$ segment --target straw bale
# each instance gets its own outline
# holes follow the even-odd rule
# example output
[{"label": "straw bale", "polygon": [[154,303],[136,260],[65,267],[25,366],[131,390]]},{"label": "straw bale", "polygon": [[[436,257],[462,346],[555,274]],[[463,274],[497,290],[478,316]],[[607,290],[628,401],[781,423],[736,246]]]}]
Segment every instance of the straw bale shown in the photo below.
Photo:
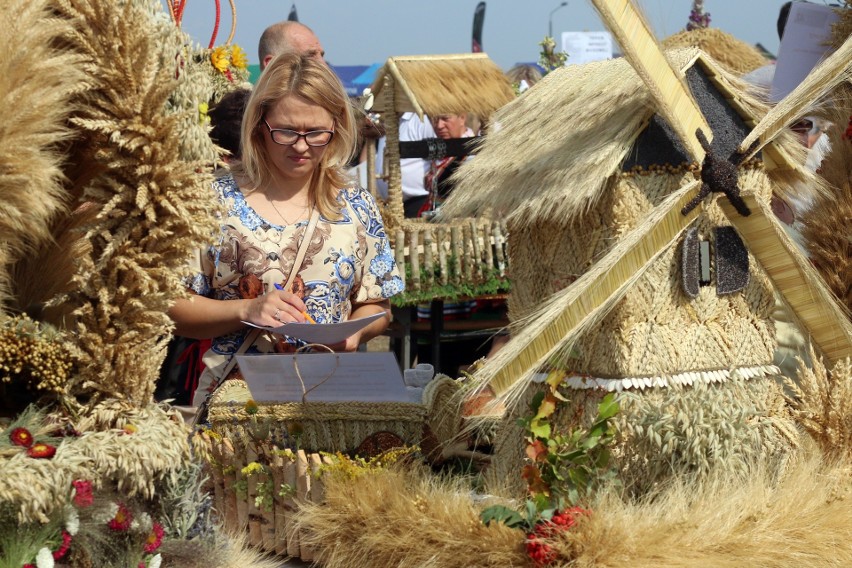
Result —
[{"label": "straw bale", "polygon": [[515,98],[514,92],[508,79],[499,67],[483,53],[473,54],[410,56],[392,57],[379,72],[372,88],[378,98],[386,88],[384,79],[387,74],[393,77],[397,91],[396,112],[413,110],[432,116],[449,113],[462,114],[470,113],[483,119],[487,118],[496,110]]},{"label": "straw bale", "polygon": [[758,68],[768,63],[767,59],[763,56],[757,48],[717,28],[699,28],[689,31],[682,31],[666,38],[661,43],[666,50],[678,48],[696,47],[708,54],[726,70],[737,75],[742,75]]}]

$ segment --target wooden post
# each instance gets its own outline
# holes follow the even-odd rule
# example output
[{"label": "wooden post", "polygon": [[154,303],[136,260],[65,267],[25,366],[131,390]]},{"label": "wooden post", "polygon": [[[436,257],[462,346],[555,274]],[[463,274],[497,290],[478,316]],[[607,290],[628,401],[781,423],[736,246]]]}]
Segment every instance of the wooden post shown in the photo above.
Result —
[{"label": "wooden post", "polygon": [[424,277],[422,281],[422,285],[431,287],[434,283],[434,266],[432,246],[433,246],[433,232],[432,228],[428,227],[424,231],[423,245],[424,249]]},{"label": "wooden post", "polygon": [[493,229],[496,260],[496,261],[500,277],[505,275],[505,259],[503,249],[504,238],[499,224],[495,222]]},{"label": "wooden post", "polygon": [[473,252],[473,246],[472,242],[475,237],[475,233],[472,232],[469,225],[463,225],[461,228],[462,239],[463,263],[464,281],[469,283],[473,281],[474,269],[473,265],[475,260],[472,254]]},{"label": "wooden post", "polygon": [[446,241],[446,228],[441,225],[438,229],[438,250],[440,273],[440,283],[445,286],[448,282],[448,267],[447,252],[445,247]]},{"label": "wooden post", "polygon": [[394,249],[395,259],[403,284],[406,284],[406,280],[405,267],[406,267],[404,250],[405,244],[405,233],[403,229],[400,228],[396,230],[396,241],[393,245]]},{"label": "wooden post", "polygon": [[419,229],[415,227],[411,227],[408,232],[410,236],[409,247],[409,259],[411,270],[411,289],[414,291],[419,291],[421,286],[420,268],[418,248],[419,242]]},{"label": "wooden post", "polygon": [[[261,512],[256,503],[258,476],[255,472],[250,475],[246,476],[247,482],[247,492],[245,500],[247,507],[246,512],[249,534],[249,542],[254,546],[258,547],[262,545],[261,518]],[[257,462],[258,457],[253,447],[246,447],[246,465]]]},{"label": "wooden post", "polygon": [[493,221],[483,224],[482,231],[483,246],[485,253],[485,263],[489,272],[494,270],[494,257],[493,253],[491,228]]},{"label": "wooden post", "polygon": [[[300,449],[297,453],[296,460],[296,471],[297,475],[296,484],[296,497],[297,501],[310,501],[311,476],[309,462],[305,451]],[[300,558],[309,562],[313,557],[312,550],[302,542],[301,534],[299,535],[300,547]]]},{"label": "wooden post", "polygon": [[297,467],[295,459],[291,460],[285,460],[284,477],[284,482],[295,491],[284,500],[286,515],[287,536],[286,549],[287,555],[298,558],[300,555],[300,546],[298,534],[291,526],[295,515],[296,507],[295,502],[297,483]]},{"label": "wooden post", "polygon": [[463,244],[461,241],[461,232],[460,227],[453,225],[450,229],[450,248],[452,256],[453,269],[452,271],[454,275],[452,281],[455,284],[459,283],[462,278],[462,258],[464,254],[462,250]]},{"label": "wooden post", "polygon": [[473,273],[476,277],[477,281],[481,282],[483,279],[483,273],[481,248],[480,243],[480,231],[478,230],[477,219],[471,219],[469,223],[471,235],[473,262]]},{"label": "wooden post", "polygon": [[286,518],[285,499],[281,494],[282,487],[286,482],[285,477],[285,460],[289,462],[289,460],[280,455],[275,455],[272,460],[273,495],[274,501],[274,542],[275,546],[274,551],[280,555],[287,555],[287,550],[286,533],[285,528]]},{"label": "wooden post", "polygon": [[[386,226],[391,229],[398,228],[404,218],[403,200],[401,178],[401,169],[399,149],[399,116],[396,111],[396,97],[394,81],[389,72],[385,75],[383,88],[385,93],[384,99],[386,103],[383,114],[385,122],[387,153],[384,168],[388,178],[388,195],[390,218],[385,220]],[[392,243],[396,246],[402,247],[402,243]]]}]

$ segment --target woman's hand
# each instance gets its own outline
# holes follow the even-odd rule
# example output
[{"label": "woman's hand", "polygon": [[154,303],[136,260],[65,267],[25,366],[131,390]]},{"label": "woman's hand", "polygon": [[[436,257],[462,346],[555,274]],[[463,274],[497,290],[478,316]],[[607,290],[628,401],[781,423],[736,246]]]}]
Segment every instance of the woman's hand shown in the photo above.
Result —
[{"label": "woman's hand", "polygon": [[295,294],[279,290],[271,290],[266,294],[247,301],[244,320],[253,324],[272,327],[277,327],[285,323],[297,322],[302,323],[306,321],[304,314],[306,309],[304,302]]}]

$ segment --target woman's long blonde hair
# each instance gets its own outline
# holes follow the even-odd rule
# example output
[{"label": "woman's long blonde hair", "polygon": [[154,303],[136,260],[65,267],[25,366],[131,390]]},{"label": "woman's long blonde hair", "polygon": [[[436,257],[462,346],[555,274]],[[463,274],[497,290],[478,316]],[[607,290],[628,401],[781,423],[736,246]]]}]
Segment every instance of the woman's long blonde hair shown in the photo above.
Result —
[{"label": "woman's long blonde hair", "polygon": [[241,161],[232,167],[233,172],[248,180],[246,190],[251,191],[269,184],[272,180],[272,164],[263,142],[269,131],[263,122],[266,111],[287,96],[297,96],[326,110],[333,118],[335,133],[322,158],[309,187],[310,197],[323,217],[333,220],[339,218],[341,205],[337,199],[338,191],[352,182],[346,171],[347,165],[355,153],[357,138],[357,129],[351,105],[340,80],[324,62],[294,53],[283,53],[275,58],[262,73],[248,101],[241,126]]}]

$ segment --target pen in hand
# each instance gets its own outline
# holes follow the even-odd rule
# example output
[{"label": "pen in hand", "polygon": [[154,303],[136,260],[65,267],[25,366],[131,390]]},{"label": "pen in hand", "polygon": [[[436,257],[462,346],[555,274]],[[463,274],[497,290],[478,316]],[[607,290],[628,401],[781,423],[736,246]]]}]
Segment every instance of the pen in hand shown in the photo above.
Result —
[{"label": "pen in hand", "polygon": [[[316,324],[316,321],[305,311],[303,311],[302,314],[305,317],[306,321],[312,324]],[[284,289],[280,284],[276,282],[274,286],[277,290],[284,291]]]}]

